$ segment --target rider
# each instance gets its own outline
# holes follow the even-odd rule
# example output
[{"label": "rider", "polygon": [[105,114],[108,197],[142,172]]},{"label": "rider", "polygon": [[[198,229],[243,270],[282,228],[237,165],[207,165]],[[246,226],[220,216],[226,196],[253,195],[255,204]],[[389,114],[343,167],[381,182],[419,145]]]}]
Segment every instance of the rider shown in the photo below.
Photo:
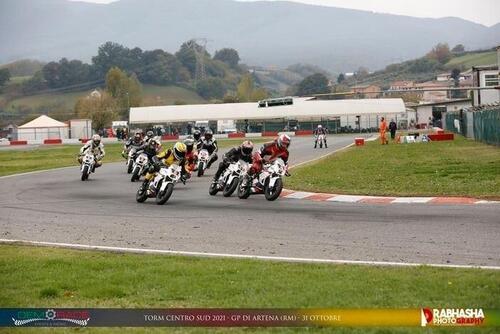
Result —
[{"label": "rider", "polygon": [[87,141],[83,147],[81,147],[80,152],[78,158],[78,162],[82,165],[83,157],[86,154],[87,150],[91,150],[91,153],[94,155],[95,159],[94,169],[100,167],[102,164],[102,158],[104,157],[105,153],[104,146],[101,142],[101,138],[98,134],[94,134],[91,139],[92,140]]},{"label": "rider", "polygon": [[144,138],[144,143],[148,143],[151,139],[155,137],[153,131],[149,130],[148,132],[147,130],[146,136]]},{"label": "rider", "polygon": [[125,144],[124,145],[124,149],[122,153],[122,156],[126,157],[126,153],[130,151],[131,149],[135,149],[137,151],[144,143],[141,133],[137,131],[136,133],[135,131],[134,137],[129,138]]},{"label": "rider", "polygon": [[218,148],[217,141],[213,138],[213,134],[212,130],[208,129],[207,131],[206,129],[204,136],[201,141],[201,146],[200,144],[199,150],[206,149],[210,155],[209,160],[207,165],[207,169],[210,168],[211,164],[217,160],[218,158],[217,154]]},{"label": "rider", "polygon": [[248,174],[252,176],[259,173],[262,170],[263,162],[271,162],[279,158],[280,158],[285,162],[286,168],[286,175],[290,176],[288,169],[288,163],[289,153],[288,148],[290,144],[291,140],[290,136],[284,134],[280,134],[276,139],[271,142],[266,143],[261,147],[260,151],[253,154],[253,163],[250,169]]},{"label": "rider", "polygon": [[197,150],[199,150],[201,146],[202,142],[202,140],[201,131],[197,129],[193,132],[193,138],[195,142]]},{"label": "rider", "polygon": [[246,140],[239,146],[233,148],[223,155],[222,161],[221,161],[213,179],[213,183],[217,183],[219,178],[227,167],[232,163],[237,161],[242,160],[250,164],[252,163],[252,152],[255,145],[250,141]]},{"label": "rider", "polygon": [[162,164],[168,167],[173,164],[177,164],[182,167],[181,176],[181,180],[184,184],[186,180],[186,172],[187,174],[185,163],[186,149],[186,145],[181,142],[177,142],[173,147],[165,150],[156,155],[152,158],[152,166],[144,178],[146,183],[152,180],[156,174],[160,169]]},{"label": "rider", "polygon": [[186,146],[186,157],[185,155],[187,172],[188,179],[190,176],[192,171],[196,168],[197,156],[197,151],[195,147],[195,141],[192,136],[188,136],[184,141],[184,143]]},{"label": "rider", "polygon": [[314,148],[316,148],[318,143],[318,139],[319,135],[323,135],[325,147],[326,149],[327,145],[326,136],[327,132],[325,128],[320,124],[319,123],[316,130],[314,130],[315,141],[315,145]]}]

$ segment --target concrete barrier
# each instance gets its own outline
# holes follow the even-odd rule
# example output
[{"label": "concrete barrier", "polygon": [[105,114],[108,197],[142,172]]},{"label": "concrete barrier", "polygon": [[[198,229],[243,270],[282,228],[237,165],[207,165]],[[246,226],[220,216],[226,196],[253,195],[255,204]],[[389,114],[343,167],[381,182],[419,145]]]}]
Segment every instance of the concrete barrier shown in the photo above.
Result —
[{"label": "concrete barrier", "polygon": [[226,139],[228,138],[228,134],[214,134],[213,137],[217,139]]},{"label": "concrete barrier", "polygon": [[108,138],[103,138],[100,140],[104,143],[117,143],[118,141],[119,140],[115,137],[109,138],[111,137],[106,137]]},{"label": "concrete barrier", "polygon": [[62,142],[64,144],[81,144],[81,140],[80,139],[72,138],[70,139],[63,139]]},{"label": "concrete barrier", "polygon": [[283,132],[278,132],[278,135],[285,134],[291,137],[295,136],[295,132],[285,131],[281,131]]},{"label": "concrete barrier", "polygon": [[262,133],[246,133],[245,136],[247,138],[253,138],[262,137]]},{"label": "concrete barrier", "polygon": [[45,139],[43,142],[43,144],[62,144],[62,139]]},{"label": "concrete barrier", "polygon": [[10,140],[10,145],[27,145],[28,143],[28,141],[24,140],[12,140],[11,142]]}]

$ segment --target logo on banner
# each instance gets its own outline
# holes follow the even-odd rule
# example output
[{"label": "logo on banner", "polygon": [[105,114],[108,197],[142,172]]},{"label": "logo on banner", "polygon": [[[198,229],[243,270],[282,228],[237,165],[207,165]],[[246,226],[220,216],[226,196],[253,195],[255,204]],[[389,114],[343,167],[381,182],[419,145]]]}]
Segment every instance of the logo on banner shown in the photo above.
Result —
[{"label": "logo on banner", "polygon": [[87,311],[62,310],[49,309],[45,311],[39,310],[25,310],[17,312],[17,317],[12,319],[15,326],[38,325],[42,322],[44,326],[62,326],[70,324],[74,324],[82,327],[87,326],[90,319],[89,312]]},{"label": "logo on banner", "polygon": [[467,309],[455,309],[447,308],[439,309],[423,308],[421,311],[421,324],[423,327],[430,326],[480,326],[484,324],[484,313],[482,309],[475,309],[471,308]]}]

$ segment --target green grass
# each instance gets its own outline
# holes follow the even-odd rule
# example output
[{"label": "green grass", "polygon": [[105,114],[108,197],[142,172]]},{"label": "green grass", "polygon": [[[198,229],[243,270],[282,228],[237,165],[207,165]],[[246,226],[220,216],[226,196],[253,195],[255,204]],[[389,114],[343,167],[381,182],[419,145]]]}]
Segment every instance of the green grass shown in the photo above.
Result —
[{"label": "green grass", "polygon": [[456,135],[454,141],[409,144],[400,144],[380,145],[380,141],[368,142],[362,147],[353,147],[315,163],[294,169],[291,177],[286,180],[286,186],[291,189],[330,193],[370,195],[403,196],[465,196],[483,198],[500,199],[500,149],[470,140]]},{"label": "green grass", "polygon": [[157,105],[172,105],[176,103],[182,102],[186,104],[195,104],[206,103],[206,100],[205,100],[194,92],[184,88],[176,86],[158,86],[146,84],[143,87],[143,97],[144,103],[154,102]]},{"label": "green grass", "polygon": [[[282,263],[252,260],[214,259],[174,256],[122,254],[10,245],[0,245],[0,307],[115,307],[122,308],[141,307],[146,308],[193,307],[262,308],[394,308],[437,307],[469,307],[500,308],[500,276],[498,271],[433,268],[429,267],[403,268],[345,265]],[[92,332],[119,333],[125,329],[92,329]],[[399,333],[418,333],[422,329],[400,329]],[[145,333],[152,330],[131,329],[129,331]],[[373,333],[389,333],[375,329],[369,331]],[[87,332],[87,330],[67,330],[67,332]],[[289,331],[284,329],[274,329],[267,332]],[[39,332],[39,329],[21,330],[27,332]],[[495,331],[482,329],[481,333]],[[238,330],[244,332],[258,330]]]},{"label": "green grass", "polygon": [[16,107],[24,106],[29,108],[34,109],[40,106],[55,106],[55,105],[71,110],[73,109],[75,104],[78,99],[83,96],[87,96],[92,91],[85,91],[65,93],[60,93],[42,94],[22,97],[9,101],[5,109],[8,112],[14,112]]},{"label": "green grass", "polygon": [[497,60],[497,55],[495,51],[485,52],[468,54],[452,58],[445,66],[449,68],[459,67],[465,69],[469,69],[473,66],[487,65],[496,64]]},{"label": "green grass", "polygon": [[[76,145],[46,145],[33,148],[14,150],[9,149],[5,150],[0,150],[0,176],[8,175],[26,172],[56,168],[77,165],[76,157],[79,151],[80,146]],[[123,148],[123,143],[114,143],[112,144],[105,144],[106,155],[103,161],[105,163],[122,161],[121,153]],[[243,139],[227,139],[218,141],[220,148],[235,146],[241,143]],[[260,143],[265,142],[269,138],[255,138],[254,143]],[[167,148],[172,145],[173,141],[163,141],[163,147]]]}]

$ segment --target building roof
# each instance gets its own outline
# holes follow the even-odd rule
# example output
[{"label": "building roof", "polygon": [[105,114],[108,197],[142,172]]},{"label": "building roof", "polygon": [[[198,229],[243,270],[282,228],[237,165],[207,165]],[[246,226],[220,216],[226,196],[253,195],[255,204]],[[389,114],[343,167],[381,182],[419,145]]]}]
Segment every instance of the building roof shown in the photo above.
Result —
[{"label": "building roof", "polygon": [[467,98],[463,98],[465,99],[458,99],[443,101],[427,103],[417,104],[419,105],[415,106],[417,108],[427,106],[446,105],[450,104],[457,103],[471,102],[471,99]]},{"label": "building roof", "polygon": [[490,64],[492,65],[488,65],[474,66],[472,68],[473,72],[475,70],[498,70],[498,65],[494,64]]},{"label": "building roof", "polygon": [[68,125],[49,117],[45,115],[42,115],[37,118],[29,122],[18,127],[19,129],[34,128],[53,128],[68,127]]},{"label": "building roof", "polygon": [[203,120],[237,120],[252,119],[256,120],[273,119],[310,119],[322,117],[330,117],[346,115],[377,114],[390,114],[406,112],[403,100],[399,98],[340,100],[314,100],[310,98],[293,98],[293,104],[287,105],[267,107],[259,107],[258,103],[238,103],[214,104],[159,106],[130,108],[130,123],[136,124],[143,123],[156,123],[181,122]]}]

